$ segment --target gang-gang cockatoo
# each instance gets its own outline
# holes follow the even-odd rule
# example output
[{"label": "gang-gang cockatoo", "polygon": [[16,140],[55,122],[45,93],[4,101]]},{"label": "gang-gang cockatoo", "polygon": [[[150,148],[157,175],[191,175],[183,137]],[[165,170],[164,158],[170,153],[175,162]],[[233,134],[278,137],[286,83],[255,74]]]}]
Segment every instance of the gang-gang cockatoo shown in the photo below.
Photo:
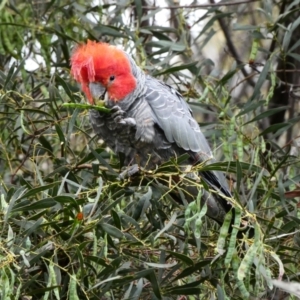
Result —
[{"label": "gang-gang cockatoo", "polygon": [[[90,110],[90,119],[94,130],[116,154],[121,153],[125,158],[124,164],[134,169],[137,165],[146,169],[153,169],[157,166],[175,157],[185,154],[189,155],[188,164],[193,165],[201,163],[210,163],[214,161],[212,153],[207,141],[200,129],[199,125],[193,117],[191,110],[179,92],[167,84],[145,73],[138,67],[133,59],[125,52],[112,45],[100,42],[89,41],[75,48],[71,58],[71,73],[75,80],[80,83],[81,88],[90,104],[94,104],[95,99],[106,99],[106,106],[113,109],[111,114],[105,114],[95,110]],[[209,193],[205,191],[205,200],[208,206],[207,215],[222,224],[224,216],[231,208],[228,199],[231,195],[224,176],[221,172],[213,171],[200,171],[199,175],[215,193]]]}]

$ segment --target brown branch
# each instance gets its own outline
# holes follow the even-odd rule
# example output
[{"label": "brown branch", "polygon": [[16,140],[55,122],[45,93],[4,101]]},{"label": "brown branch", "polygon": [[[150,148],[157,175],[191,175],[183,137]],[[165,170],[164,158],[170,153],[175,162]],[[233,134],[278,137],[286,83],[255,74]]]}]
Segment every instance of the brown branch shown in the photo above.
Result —
[{"label": "brown branch", "polygon": [[[242,61],[241,60],[239,57],[239,55],[231,39],[231,37],[227,27],[223,19],[219,18],[218,21],[221,28],[225,37],[229,50],[231,53],[233,57],[238,63]],[[242,72],[245,78],[248,78],[248,82],[253,88],[255,85],[255,84],[243,66],[241,69]],[[210,0],[211,3],[215,5],[214,0]],[[251,0],[250,2],[252,2]]]},{"label": "brown branch", "polygon": [[[296,84],[283,81],[279,79],[279,84],[281,84],[288,87],[300,87],[300,84]],[[289,90],[286,90],[287,93],[289,93]]]},{"label": "brown branch", "polygon": [[300,69],[292,69],[288,70],[282,69],[277,70],[273,71],[277,73],[278,71],[278,73],[283,72],[292,73],[293,72],[297,73],[295,72],[300,72]]},{"label": "brown branch", "polygon": [[80,164],[82,165],[77,165],[73,167],[74,170],[87,169],[92,169],[92,165],[90,164]]}]

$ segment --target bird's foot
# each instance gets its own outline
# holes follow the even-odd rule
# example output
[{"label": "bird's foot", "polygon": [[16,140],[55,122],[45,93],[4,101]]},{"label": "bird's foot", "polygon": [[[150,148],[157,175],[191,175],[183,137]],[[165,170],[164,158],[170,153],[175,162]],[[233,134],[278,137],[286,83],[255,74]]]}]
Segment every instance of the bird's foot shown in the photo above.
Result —
[{"label": "bird's foot", "polygon": [[125,126],[133,127],[136,126],[136,122],[134,118],[129,117],[124,119],[125,113],[120,107],[121,106],[115,105],[117,106],[112,107],[111,112],[112,110],[112,115],[111,115],[114,120],[118,125]]},{"label": "bird's foot", "polygon": [[123,171],[119,174],[118,178],[121,180],[123,180],[127,178],[129,178],[134,175],[138,173],[139,173],[140,169],[138,165],[136,164],[133,165],[128,167]]}]

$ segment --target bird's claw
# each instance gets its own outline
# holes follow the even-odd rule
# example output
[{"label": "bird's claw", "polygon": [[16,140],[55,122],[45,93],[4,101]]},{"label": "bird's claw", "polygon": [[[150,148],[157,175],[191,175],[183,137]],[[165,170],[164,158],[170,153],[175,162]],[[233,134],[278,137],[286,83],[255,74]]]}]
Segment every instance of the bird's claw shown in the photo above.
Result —
[{"label": "bird's claw", "polygon": [[122,110],[120,106],[116,105],[112,107],[111,110],[112,115],[113,119],[114,117],[119,115],[122,116],[125,114],[125,111]]},{"label": "bird's claw", "polygon": [[128,125],[126,126],[132,127],[136,126],[136,122],[134,118],[127,118],[123,119],[118,123],[122,125]]},{"label": "bird's claw", "polygon": [[124,180],[127,178],[129,178],[134,175],[140,172],[138,171],[140,170],[138,165],[136,164],[133,165],[128,167],[123,171],[119,174],[118,178],[123,181]]},{"label": "bird's claw", "polygon": [[131,117],[125,118],[124,119],[125,113],[120,107],[121,106],[115,105],[117,106],[112,107],[111,112],[112,110],[112,115],[111,115],[115,122],[120,125],[126,125],[132,127],[136,126],[136,122],[134,118],[129,118]]}]

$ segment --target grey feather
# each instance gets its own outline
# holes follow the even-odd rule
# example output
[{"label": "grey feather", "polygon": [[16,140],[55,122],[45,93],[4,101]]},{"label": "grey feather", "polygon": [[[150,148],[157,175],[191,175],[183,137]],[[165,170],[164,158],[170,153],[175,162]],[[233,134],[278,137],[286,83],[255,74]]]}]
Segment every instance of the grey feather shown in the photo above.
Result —
[{"label": "grey feather", "polygon": [[[203,162],[210,163],[214,161],[211,150],[205,137],[201,131],[199,125],[193,117],[192,112],[188,105],[181,95],[171,87],[156,79],[143,73],[141,69],[137,67],[133,60],[128,56],[131,63],[132,71],[138,82],[137,88],[133,92],[117,103],[113,101],[108,101],[107,105],[112,107],[118,104],[124,113],[124,120],[129,119],[133,122],[121,122],[123,126],[118,126],[113,118],[95,111],[90,111],[90,116],[93,127],[95,131],[107,144],[113,150],[117,153],[122,152],[125,157],[125,164],[132,164],[137,163],[143,167],[149,168],[154,168],[158,165],[167,161],[174,156],[179,156],[185,153],[190,154],[190,163],[194,164]],[[221,172],[201,172],[203,180],[207,182],[213,189],[220,192],[225,196],[230,197],[230,193],[224,176]],[[231,207],[222,197],[220,201],[216,206],[216,210],[221,205],[226,213]],[[101,90],[94,86],[92,88],[97,92]]]}]

